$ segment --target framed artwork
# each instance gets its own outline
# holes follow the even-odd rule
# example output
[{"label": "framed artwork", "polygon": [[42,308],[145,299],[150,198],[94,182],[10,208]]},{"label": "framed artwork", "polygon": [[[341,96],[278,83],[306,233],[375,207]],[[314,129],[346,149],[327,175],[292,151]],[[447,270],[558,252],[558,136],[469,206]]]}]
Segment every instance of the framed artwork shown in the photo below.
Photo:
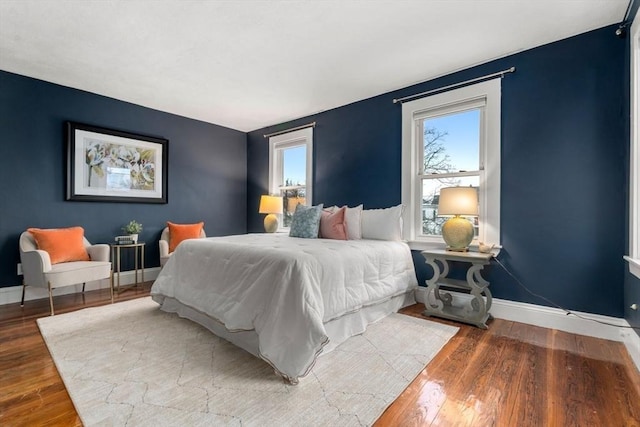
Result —
[{"label": "framed artwork", "polygon": [[168,140],[160,138],[135,134],[67,121],[67,185],[66,200],[87,201],[152,203],[167,203],[167,182]]}]

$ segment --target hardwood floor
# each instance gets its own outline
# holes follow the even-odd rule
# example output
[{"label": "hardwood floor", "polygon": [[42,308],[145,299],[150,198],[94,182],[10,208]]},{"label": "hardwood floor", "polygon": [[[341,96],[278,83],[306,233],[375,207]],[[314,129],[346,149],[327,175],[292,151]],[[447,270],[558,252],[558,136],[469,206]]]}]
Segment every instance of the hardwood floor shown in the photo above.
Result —
[{"label": "hardwood floor", "polygon": [[[375,426],[589,426],[640,426],[640,375],[623,344],[504,320],[495,319],[486,331],[473,327],[445,321],[441,322],[460,326],[459,332],[384,413],[376,422]],[[417,304],[402,311],[419,317],[423,306]]]},{"label": "hardwood floor", "polygon": [[[36,318],[49,316],[49,303],[47,298],[42,300],[26,301],[24,307],[20,307],[19,303],[0,306],[0,426],[82,426],[81,422],[52,360],[36,323]],[[96,291],[54,297],[55,313],[59,314],[87,307],[110,304],[110,296],[108,288]],[[147,283],[137,289],[132,288],[115,297],[117,302],[148,295],[151,283]]]},{"label": "hardwood floor", "polygon": [[[489,331],[449,321],[433,320],[461,327],[460,331],[381,416],[374,426],[640,426],[640,374],[621,343],[592,338],[498,319],[491,322]],[[48,315],[48,299],[26,302],[24,309],[17,304],[0,306],[0,426],[62,425],[67,426],[82,425],[39,332],[35,319]],[[55,297],[56,314],[110,303],[107,289],[78,294]],[[121,301],[148,295],[150,282],[143,287],[122,293],[116,300]],[[415,305],[402,311],[406,314],[420,317],[422,305]]]}]

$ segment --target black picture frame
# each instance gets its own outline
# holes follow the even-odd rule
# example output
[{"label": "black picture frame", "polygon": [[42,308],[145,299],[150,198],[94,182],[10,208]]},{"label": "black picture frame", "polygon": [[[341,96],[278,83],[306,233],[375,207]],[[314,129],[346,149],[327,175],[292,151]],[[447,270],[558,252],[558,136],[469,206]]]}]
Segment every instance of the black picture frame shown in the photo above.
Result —
[{"label": "black picture frame", "polygon": [[67,179],[66,200],[73,201],[142,203],[167,204],[168,155],[168,139],[138,134],[68,121],[66,125],[67,159]]}]

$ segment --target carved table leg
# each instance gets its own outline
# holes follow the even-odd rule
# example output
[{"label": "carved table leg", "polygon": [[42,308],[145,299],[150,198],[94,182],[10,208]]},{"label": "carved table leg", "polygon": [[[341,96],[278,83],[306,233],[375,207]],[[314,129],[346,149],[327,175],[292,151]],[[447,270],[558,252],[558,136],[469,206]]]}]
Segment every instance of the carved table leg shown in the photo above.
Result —
[{"label": "carved table leg", "polygon": [[478,283],[482,284],[483,291],[486,297],[486,309],[487,313],[490,309],[492,304],[492,295],[489,288],[489,282],[484,279],[479,272],[483,269],[483,265],[481,268],[474,272],[474,277]]},{"label": "carved table leg", "polygon": [[[427,292],[425,304],[425,310],[424,314],[428,316],[432,312],[440,312],[444,306],[443,302],[440,296],[438,282],[440,275],[440,266],[436,263],[435,259],[426,259],[425,263],[432,267],[433,271],[433,276],[426,281],[427,285]],[[434,298],[431,298],[432,294]]]},{"label": "carved table leg", "polygon": [[[475,323],[479,328],[487,329],[486,320],[488,310],[491,304],[491,298],[488,289],[488,283],[480,276],[480,272],[483,268],[483,264],[473,263],[471,267],[468,269],[466,277],[470,290],[470,294],[473,298],[471,301],[470,306],[464,312],[466,317]],[[483,292],[487,294],[487,302],[483,296]]]},{"label": "carved table leg", "polygon": [[[448,306],[448,307],[452,306],[452,302],[453,298],[449,292],[441,292],[438,285],[436,292],[437,298],[443,301],[444,306]],[[449,271],[449,265],[447,261],[443,260],[437,259],[433,261],[439,261],[442,265],[442,269],[438,278],[438,282],[439,281],[448,277]]]},{"label": "carved table leg", "polygon": [[[425,262],[432,267],[434,273],[432,277],[426,281],[427,285],[427,292],[425,304],[425,311],[422,313],[426,316],[442,314],[445,307],[450,307],[452,304],[452,295],[447,292],[441,292],[440,287],[439,280],[445,277],[449,271],[449,267],[447,262],[442,260],[437,260],[429,257]],[[440,265],[437,261],[440,261]]]}]

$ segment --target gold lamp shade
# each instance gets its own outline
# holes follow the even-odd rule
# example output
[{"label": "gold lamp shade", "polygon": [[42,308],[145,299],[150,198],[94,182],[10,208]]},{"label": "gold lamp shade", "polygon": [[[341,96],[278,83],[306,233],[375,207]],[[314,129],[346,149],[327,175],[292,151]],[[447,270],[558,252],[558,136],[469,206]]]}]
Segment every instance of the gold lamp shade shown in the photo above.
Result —
[{"label": "gold lamp shade", "polygon": [[447,246],[447,250],[456,251],[467,251],[469,245],[473,239],[474,233],[473,225],[466,219],[460,216],[478,216],[478,189],[475,187],[447,187],[440,190],[438,209],[438,216],[444,216],[453,215],[453,217],[446,221],[442,228],[442,234]]}]

